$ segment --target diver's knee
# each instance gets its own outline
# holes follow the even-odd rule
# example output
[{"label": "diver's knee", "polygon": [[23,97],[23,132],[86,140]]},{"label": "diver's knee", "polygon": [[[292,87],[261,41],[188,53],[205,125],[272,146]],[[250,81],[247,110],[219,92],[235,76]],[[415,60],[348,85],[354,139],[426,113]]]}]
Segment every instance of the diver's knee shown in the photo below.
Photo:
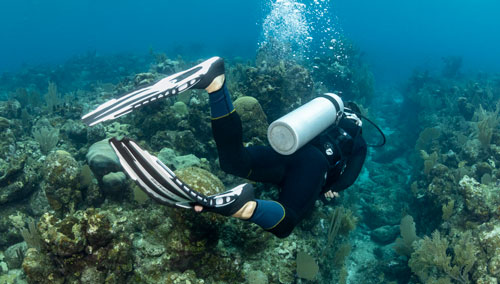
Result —
[{"label": "diver's knee", "polygon": [[247,177],[249,170],[241,161],[235,161],[231,159],[229,159],[219,158],[219,163],[220,167],[224,172],[241,177]]},{"label": "diver's knee", "polygon": [[234,168],[233,163],[232,163],[228,160],[221,158],[219,158],[219,165],[221,169],[225,172],[229,174],[234,174]]},{"label": "diver's knee", "polygon": [[269,232],[275,235],[276,237],[281,238],[285,238],[289,236],[293,231],[296,225],[298,224],[299,220],[295,213],[289,210],[285,210],[285,216],[281,221],[281,222],[271,229],[267,230]]}]

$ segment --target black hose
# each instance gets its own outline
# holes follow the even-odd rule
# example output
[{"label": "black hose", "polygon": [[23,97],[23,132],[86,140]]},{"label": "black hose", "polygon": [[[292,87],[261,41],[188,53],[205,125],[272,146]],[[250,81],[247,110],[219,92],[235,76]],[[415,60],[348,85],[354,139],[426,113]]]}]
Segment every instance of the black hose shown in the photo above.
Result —
[{"label": "black hose", "polygon": [[386,142],[386,137],[382,130],[373,122],[365,116],[360,113],[348,108],[344,108],[349,112],[353,113],[366,120],[371,124],[378,130],[382,137],[383,141],[382,143],[377,145],[378,144],[373,145],[371,144],[367,144],[367,146],[371,147],[375,147],[375,148],[384,146]]}]

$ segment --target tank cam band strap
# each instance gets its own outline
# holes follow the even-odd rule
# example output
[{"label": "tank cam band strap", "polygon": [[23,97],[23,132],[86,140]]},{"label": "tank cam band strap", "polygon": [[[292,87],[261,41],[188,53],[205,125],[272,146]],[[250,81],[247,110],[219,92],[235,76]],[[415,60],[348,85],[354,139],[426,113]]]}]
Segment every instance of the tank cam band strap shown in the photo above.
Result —
[{"label": "tank cam band strap", "polygon": [[336,112],[337,117],[335,123],[336,124],[337,124],[341,117],[343,113],[340,109],[340,106],[338,102],[333,97],[323,94],[318,96],[324,98],[328,100],[334,105],[336,110],[337,110],[337,114]]}]

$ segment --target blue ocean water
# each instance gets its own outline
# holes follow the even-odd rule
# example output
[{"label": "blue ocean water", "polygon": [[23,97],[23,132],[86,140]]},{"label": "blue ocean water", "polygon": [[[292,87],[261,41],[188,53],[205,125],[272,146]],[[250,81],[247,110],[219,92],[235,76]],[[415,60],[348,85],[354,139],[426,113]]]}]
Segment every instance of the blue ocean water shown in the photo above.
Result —
[{"label": "blue ocean water", "polygon": [[341,0],[333,2],[333,6],[348,37],[352,38],[366,54],[366,59],[370,62],[374,69],[375,76],[386,81],[399,81],[409,76],[408,71],[416,67],[425,68],[438,68],[442,57],[453,55],[463,57],[464,69],[476,71],[495,72],[500,72],[500,45],[498,11],[500,11],[500,2],[493,0],[467,1],[434,1],[430,0],[418,1],[405,1],[389,0],[379,1]]},{"label": "blue ocean water", "polygon": [[[329,1],[310,0],[296,1],[232,1],[224,0],[202,1],[195,0],[181,1],[65,1],[61,0],[51,1],[22,0],[0,2],[0,59],[0,72],[17,70],[22,64],[59,63],[72,56],[91,51],[103,54],[130,52],[145,53],[149,49],[161,51],[174,51],[185,56],[201,57],[214,54],[228,56],[253,57],[264,30],[262,24],[275,2],[301,3],[306,6],[299,12],[306,16],[306,28],[321,32],[330,25],[354,41],[366,55],[366,59],[373,66],[375,76],[386,81],[403,80],[414,67],[435,67],[439,65],[442,57],[451,55],[464,56],[464,67],[474,70],[495,71],[500,70],[500,39],[497,34],[500,29],[497,13],[500,9],[500,2],[492,0],[470,1],[420,1],[416,2],[388,1],[349,1],[345,0]],[[319,10],[326,10],[326,14],[320,14]],[[302,36],[298,28],[296,37]]]},{"label": "blue ocean water", "polygon": [[174,50],[180,54],[199,57],[220,53],[230,56],[252,56],[255,52],[260,28],[258,24],[262,12],[261,5],[256,1],[226,1],[222,0],[208,1],[129,1],[38,1],[29,0],[25,1],[3,1],[0,5],[0,36],[2,43],[0,51],[2,55],[0,71],[16,70],[21,64],[58,63],[72,56],[92,51],[101,54],[108,54],[130,52],[147,53],[149,49],[164,51]]},{"label": "blue ocean water", "polygon": [[[94,283],[391,283],[494,283],[499,276],[498,264],[500,183],[500,53],[499,1],[464,1],[254,0],[231,0],[61,1],[22,0],[0,2],[0,283]],[[192,66],[215,54],[226,58],[226,84],[236,107],[240,104],[244,145],[267,145],[267,124],[324,92],[336,92],[346,102],[354,101],[373,124],[363,117],[363,138],[370,144],[379,144],[384,131],[388,141],[383,148],[370,147],[358,179],[335,199],[316,203],[287,239],[279,239],[247,222],[161,206],[149,199],[123,172],[108,142],[111,137],[128,136],[173,169],[188,185],[198,181],[218,190],[248,181],[223,172],[211,128],[209,95],[202,90],[169,91],[166,100],[163,93],[136,92],[131,103],[152,95],[134,106],[134,112],[89,127],[81,117],[96,109],[107,112],[113,99]],[[258,199],[278,200],[279,189],[269,184],[254,183]],[[97,166],[100,154],[110,158]],[[126,104],[114,104],[122,111]]]}]

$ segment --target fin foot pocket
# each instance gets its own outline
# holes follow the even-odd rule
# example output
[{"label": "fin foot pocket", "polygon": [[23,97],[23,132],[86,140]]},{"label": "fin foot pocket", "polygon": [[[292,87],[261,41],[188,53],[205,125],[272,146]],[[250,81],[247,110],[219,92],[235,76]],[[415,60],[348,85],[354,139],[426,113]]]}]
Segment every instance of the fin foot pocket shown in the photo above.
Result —
[{"label": "fin foot pocket", "polygon": [[210,207],[206,207],[207,211],[217,213],[226,216],[230,216],[234,214],[246,204],[247,202],[255,200],[254,195],[254,187],[250,184],[246,183],[237,186],[232,189],[222,193],[214,195],[207,197],[213,201]]},{"label": "fin foot pocket", "polygon": [[225,69],[224,62],[223,58],[218,57],[214,57],[215,60],[212,62],[207,72],[201,78],[199,82],[195,84],[192,88],[197,89],[205,89],[212,83],[215,78],[223,74],[225,74]]}]

